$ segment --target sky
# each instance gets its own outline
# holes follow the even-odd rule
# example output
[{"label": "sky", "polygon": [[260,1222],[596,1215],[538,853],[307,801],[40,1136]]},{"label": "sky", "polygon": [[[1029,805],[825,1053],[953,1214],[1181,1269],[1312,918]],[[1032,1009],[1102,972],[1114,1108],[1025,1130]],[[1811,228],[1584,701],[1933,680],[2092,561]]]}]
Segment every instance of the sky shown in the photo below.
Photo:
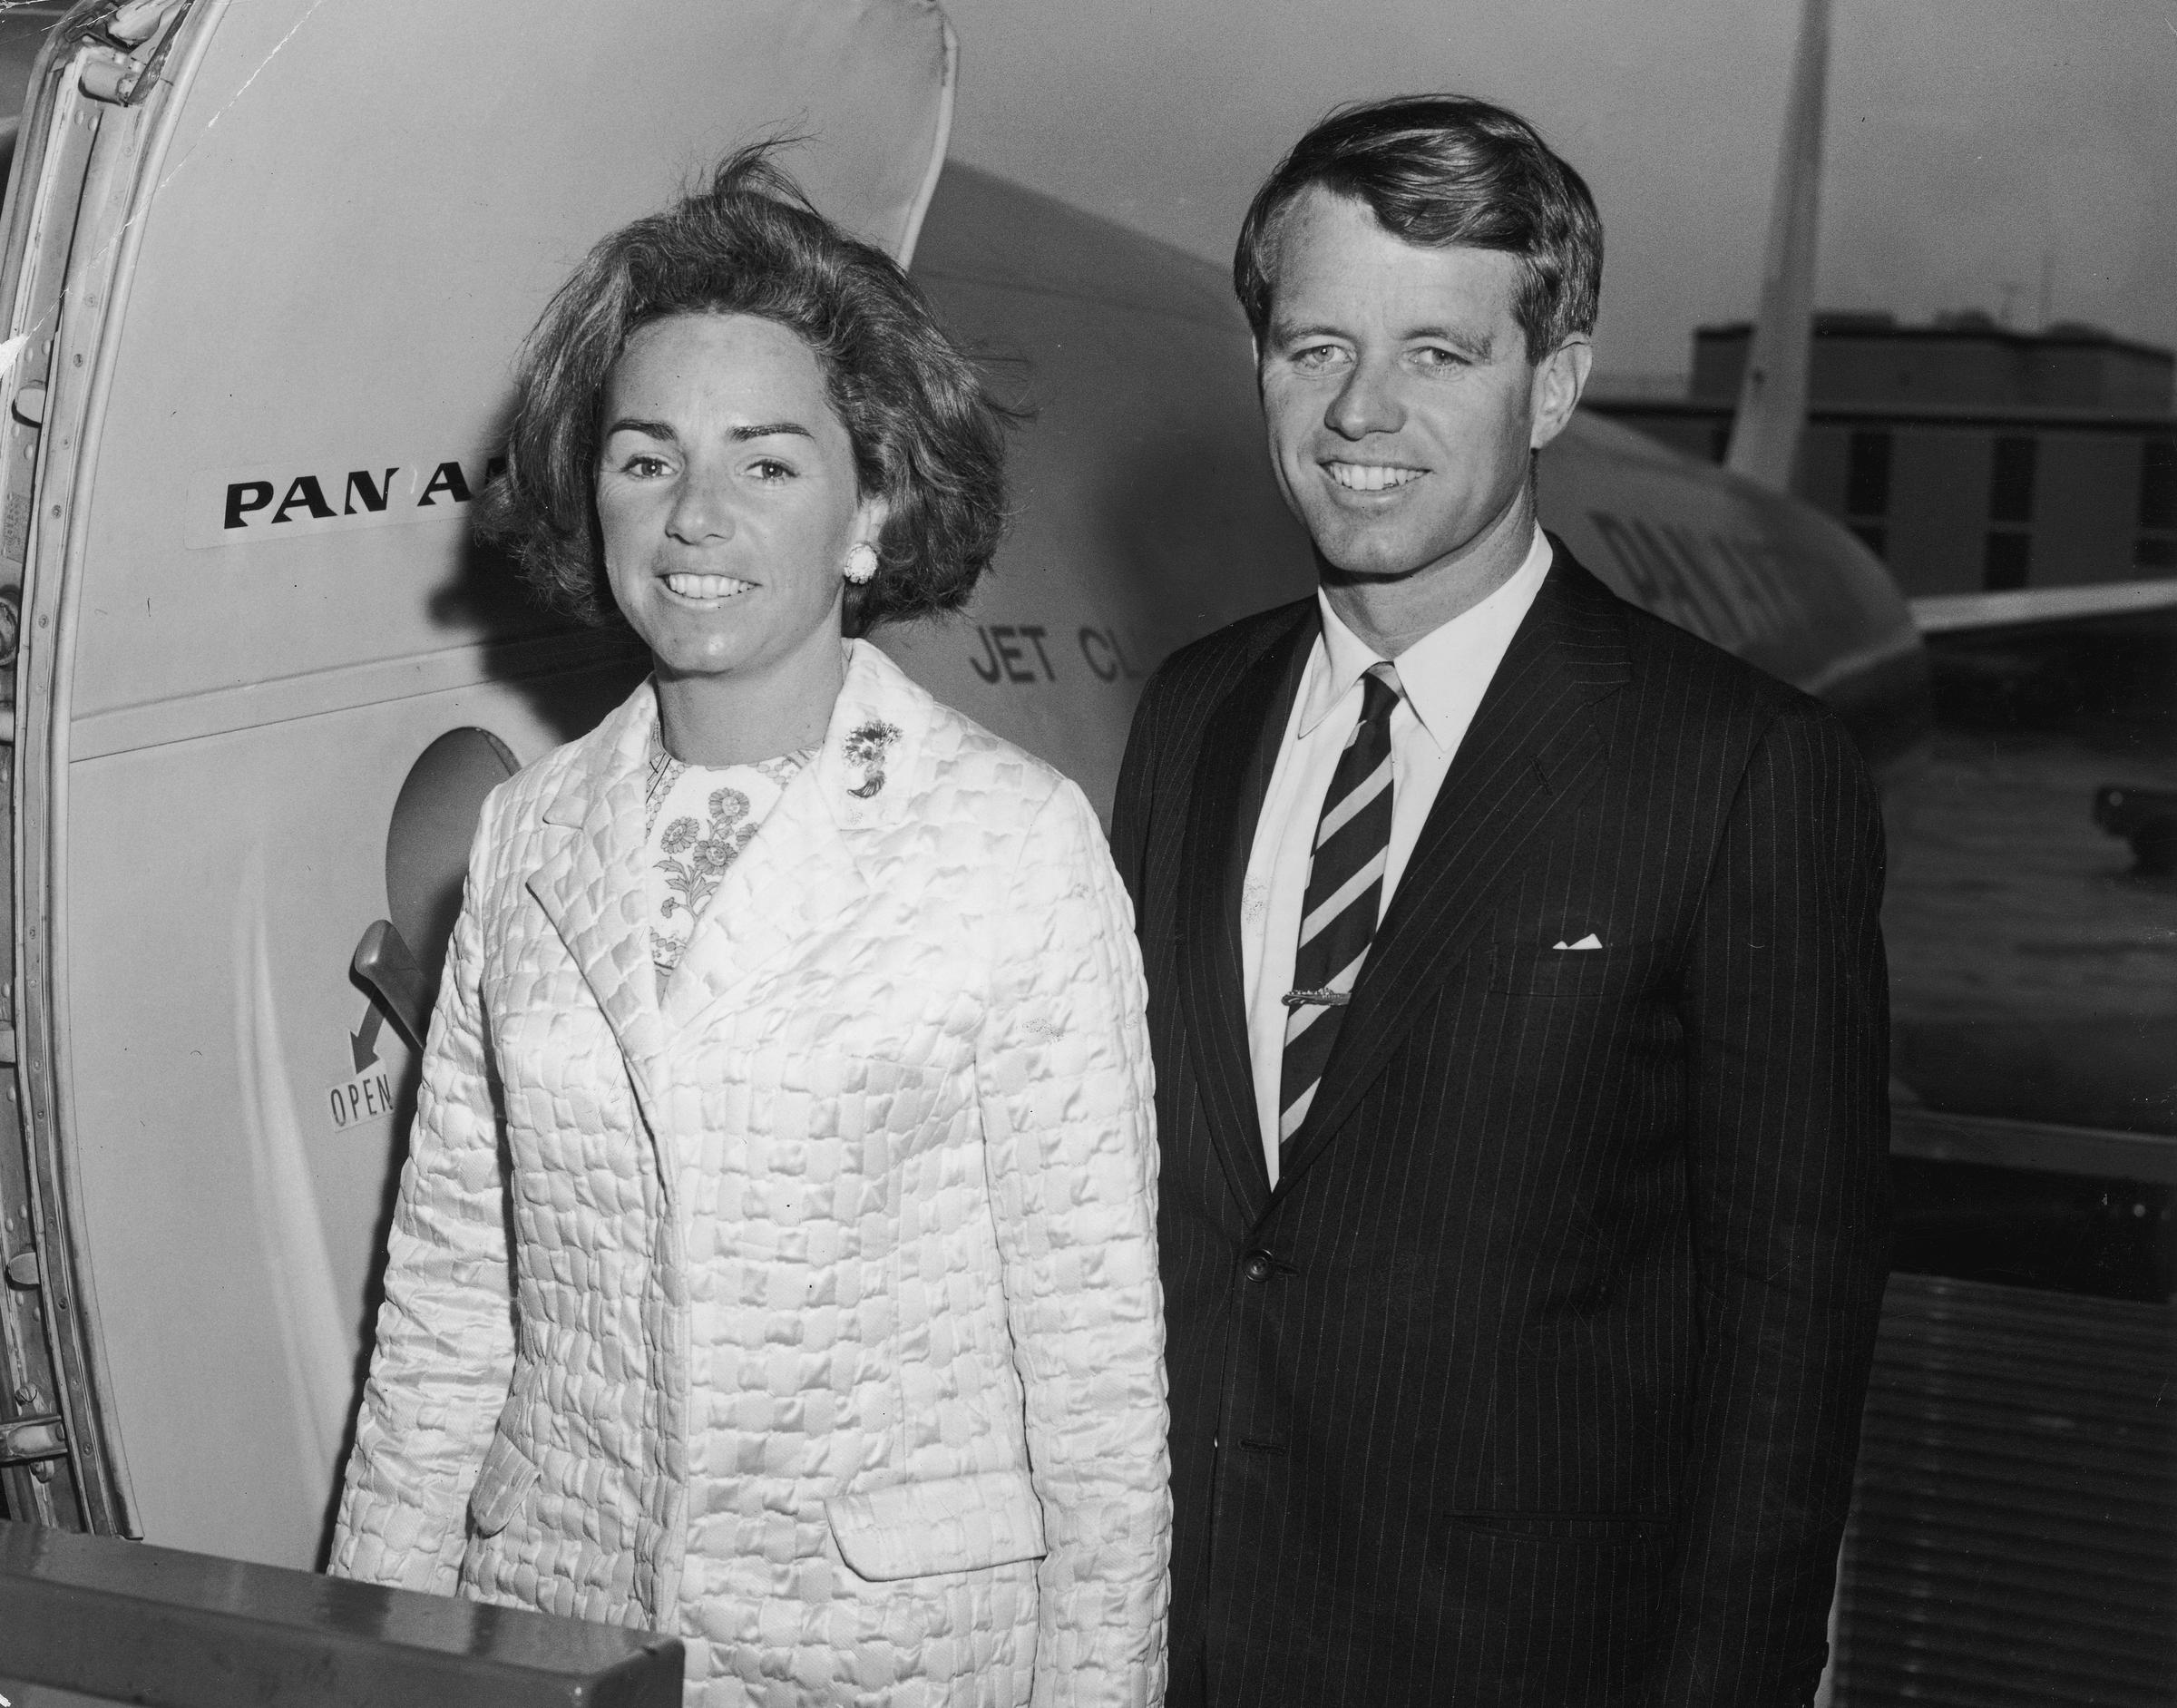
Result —
[{"label": "sky", "polygon": [[[1791,0],[942,0],[962,44],[952,155],[1086,207],[1225,266],[1247,200],[1277,156],[1323,111],[1343,100],[1436,87],[1485,95],[1522,111],[1588,179],[1606,219],[1608,254],[1596,360],[1604,376],[1682,374],[1696,324],[1748,317],[1753,308],[1799,5]],[[1909,320],[1975,307],[2027,330],[2041,325],[2045,278],[2056,319],[2089,321],[2136,340],[2177,346],[2177,0],[1835,0],[1818,302],[1822,307],[1889,309]],[[63,6],[0,3],[0,97],[13,112],[40,34]]]},{"label": "sky", "polygon": [[[1246,201],[1276,157],[1324,110],[1342,100],[1441,87],[1493,98],[1523,112],[1589,181],[1603,212],[1608,246],[1597,366],[1602,375],[1659,376],[1687,368],[1693,327],[1752,313],[1798,15],[1793,0],[942,0],[962,44],[952,153],[1225,265]],[[1835,0],[1818,305],[1891,311],[1909,320],[1977,307],[2026,330],[2040,326],[2045,275],[2057,320],[2086,320],[2131,338],[2177,346],[2177,0]]]}]

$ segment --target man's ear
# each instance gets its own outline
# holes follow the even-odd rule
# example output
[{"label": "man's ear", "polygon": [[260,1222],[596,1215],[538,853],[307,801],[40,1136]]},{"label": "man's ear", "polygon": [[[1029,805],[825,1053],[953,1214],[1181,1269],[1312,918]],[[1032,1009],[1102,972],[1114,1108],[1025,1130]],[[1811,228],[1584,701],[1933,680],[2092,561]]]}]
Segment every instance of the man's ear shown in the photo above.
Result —
[{"label": "man's ear", "polygon": [[1537,366],[1532,378],[1530,449],[1540,450],[1559,434],[1574,414],[1589,376],[1594,358],[1589,335],[1577,333],[1568,337]]}]

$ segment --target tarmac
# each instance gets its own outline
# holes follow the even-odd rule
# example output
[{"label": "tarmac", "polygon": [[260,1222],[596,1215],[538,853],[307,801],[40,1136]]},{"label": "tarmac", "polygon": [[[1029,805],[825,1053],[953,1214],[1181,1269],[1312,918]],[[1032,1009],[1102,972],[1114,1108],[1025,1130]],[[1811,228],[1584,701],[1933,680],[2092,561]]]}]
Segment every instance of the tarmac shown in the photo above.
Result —
[{"label": "tarmac", "polygon": [[2131,845],[2094,824],[2093,797],[2104,784],[2177,790],[2177,618],[2157,616],[1935,643],[1937,732],[1910,802],[1908,831],[1893,852],[1885,919],[1892,976],[1894,1072],[1902,1088],[1931,1107],[1965,1113],[2177,1135],[2177,880],[2136,872]]}]

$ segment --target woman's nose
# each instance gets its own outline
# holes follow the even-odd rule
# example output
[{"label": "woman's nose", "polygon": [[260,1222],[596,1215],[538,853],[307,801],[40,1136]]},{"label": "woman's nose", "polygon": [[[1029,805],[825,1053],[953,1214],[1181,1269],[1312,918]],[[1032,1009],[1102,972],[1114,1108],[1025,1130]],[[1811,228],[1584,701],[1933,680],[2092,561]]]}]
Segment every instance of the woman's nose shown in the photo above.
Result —
[{"label": "woman's nose", "polygon": [[735,528],[729,495],[722,479],[691,468],[682,479],[667,521],[667,532],[683,544],[695,545],[731,537]]},{"label": "woman's nose", "polygon": [[1394,431],[1403,424],[1403,408],[1397,392],[1395,375],[1373,364],[1357,363],[1332,400],[1325,417],[1327,426],[1342,437],[1356,441],[1371,434]]}]

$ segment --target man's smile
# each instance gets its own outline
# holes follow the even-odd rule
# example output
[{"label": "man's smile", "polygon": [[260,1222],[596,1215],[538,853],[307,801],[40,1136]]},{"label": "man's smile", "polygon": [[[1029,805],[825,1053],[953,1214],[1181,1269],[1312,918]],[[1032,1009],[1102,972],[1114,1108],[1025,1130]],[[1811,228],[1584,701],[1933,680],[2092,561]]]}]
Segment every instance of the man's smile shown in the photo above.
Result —
[{"label": "man's smile", "polygon": [[1384,492],[1410,484],[1427,472],[1424,468],[1404,465],[1359,463],[1333,460],[1320,464],[1333,483],[1349,491],[1366,493]]}]

